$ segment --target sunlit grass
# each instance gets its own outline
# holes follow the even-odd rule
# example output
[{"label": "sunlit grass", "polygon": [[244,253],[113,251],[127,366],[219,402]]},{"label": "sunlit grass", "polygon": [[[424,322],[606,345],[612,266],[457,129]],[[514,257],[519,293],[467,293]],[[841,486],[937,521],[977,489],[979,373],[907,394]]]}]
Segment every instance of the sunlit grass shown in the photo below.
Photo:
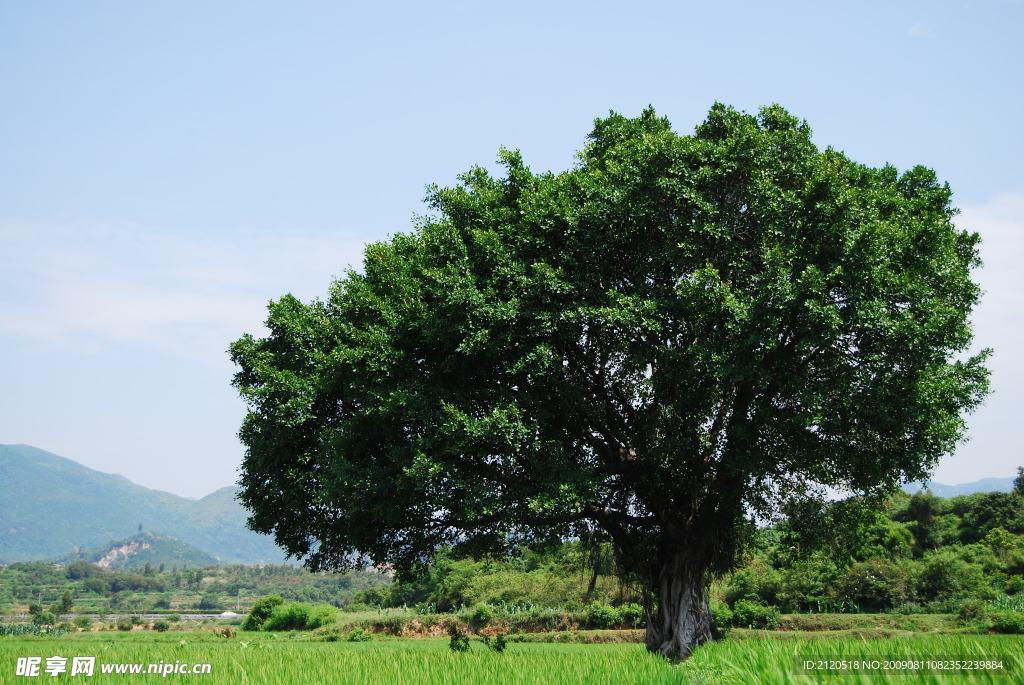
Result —
[{"label": "sunlit grass", "polygon": [[[95,633],[86,639],[16,637],[0,638],[0,682],[15,682],[15,663],[19,656],[97,656],[96,680],[102,683],[134,683],[157,676],[100,674],[100,663],[210,663],[210,675],[170,675],[171,680],[184,678],[204,683],[300,684],[405,685],[574,685],[578,684],[751,685],[786,685],[790,683],[860,685],[875,684],[979,685],[1024,682],[1024,638],[1017,636],[935,636],[866,640],[781,641],[776,639],[727,641],[704,646],[686,663],[678,667],[650,654],[639,644],[560,644],[512,643],[505,653],[494,653],[476,641],[468,654],[452,653],[444,639],[379,639],[369,642],[298,642],[265,634],[243,634],[231,639],[217,639],[209,633],[160,634],[102,636]],[[982,673],[909,676],[902,674],[843,675],[799,672],[796,659],[813,656],[834,658],[915,656],[975,658],[1000,655],[1014,671],[1009,677]]]},{"label": "sunlit grass", "polygon": [[299,643],[269,640],[255,641],[189,642],[186,635],[180,642],[0,641],[0,682],[13,680],[17,656],[97,656],[96,677],[105,683],[138,682],[139,675],[99,674],[99,663],[211,663],[211,675],[186,677],[203,683],[332,684],[372,685],[387,684],[440,685],[453,683],[511,685],[575,685],[579,683],[667,684],[684,682],[679,671],[637,645],[579,645],[515,644],[503,653],[493,653],[477,642],[468,654],[451,653],[445,640],[378,641],[361,643]]},{"label": "sunlit grass", "polygon": [[[831,683],[846,685],[922,684],[927,685],[983,685],[991,683],[1002,685],[1024,681],[1024,636],[913,636],[908,638],[824,640],[802,642],[767,639],[759,641],[727,641],[702,647],[683,668],[706,679],[708,683],[742,683],[746,685],[787,685],[791,683]],[[951,659],[981,659],[994,656],[1002,658],[1010,675],[976,672],[912,675],[904,673],[885,673],[879,672],[845,675],[838,673],[806,673],[798,670],[797,661],[812,657],[824,657],[829,660],[848,660],[864,657],[881,660],[904,657],[929,657]]]}]

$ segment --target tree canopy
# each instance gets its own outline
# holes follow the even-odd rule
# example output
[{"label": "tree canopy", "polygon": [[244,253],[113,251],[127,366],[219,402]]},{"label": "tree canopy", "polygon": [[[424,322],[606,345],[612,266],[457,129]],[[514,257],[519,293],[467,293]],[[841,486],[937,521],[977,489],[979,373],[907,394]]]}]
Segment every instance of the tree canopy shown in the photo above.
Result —
[{"label": "tree canopy", "polygon": [[732,566],[751,517],[773,517],[788,506],[824,498],[826,487],[870,495],[925,476],[962,436],[965,416],[987,392],[985,354],[963,359],[972,338],[968,317],[980,294],[969,272],[978,265],[978,235],[955,228],[949,190],[929,169],[866,168],[833,149],[817,150],[808,125],[774,105],[752,116],[717,103],[693,135],[679,135],[650,108],[635,120],[615,114],[597,121],[573,170],[533,174],[517,152],[501,150],[502,178],[474,166],[455,188],[429,188],[431,213],[410,232],[366,247],[364,266],[334,283],[327,299],[303,303],[288,295],[270,304],[267,338],[244,337],[231,346],[236,385],[250,408],[239,434],[247,449],[240,482],[252,529],[266,533],[313,569],[348,568],[370,561],[406,570],[421,568],[441,544],[467,555],[506,553],[518,546],[600,533],[612,541],[618,561],[649,594],[648,648],[682,657],[710,636],[706,583]]}]

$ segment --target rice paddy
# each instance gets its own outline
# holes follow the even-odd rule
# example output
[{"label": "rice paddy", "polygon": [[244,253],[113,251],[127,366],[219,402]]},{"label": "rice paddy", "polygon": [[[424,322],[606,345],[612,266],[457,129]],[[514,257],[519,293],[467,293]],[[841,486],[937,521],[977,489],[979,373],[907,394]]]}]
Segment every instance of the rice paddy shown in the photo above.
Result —
[{"label": "rice paddy", "polygon": [[[211,639],[211,633],[176,633],[173,640],[151,634],[98,639],[54,638],[29,636],[0,638],[0,683],[27,682],[16,674],[18,658],[41,657],[39,675],[44,678],[48,658],[96,657],[93,678],[102,683],[124,683],[155,680],[282,685],[342,683],[356,685],[490,685],[649,684],[660,685],[779,685],[795,683],[964,685],[1024,682],[1024,638],[1017,636],[929,636],[868,640],[729,640],[704,646],[685,664],[674,665],[645,651],[639,644],[580,644],[512,643],[504,653],[495,653],[476,641],[468,653],[453,653],[444,639],[378,639],[367,642],[301,642],[245,633],[231,639]],[[875,668],[866,672],[801,670],[804,661],[902,661],[923,656],[945,660],[986,658],[1003,662],[1001,671],[946,671],[912,674]],[[209,673],[180,673],[167,666],[210,664]],[[103,672],[103,665],[138,664],[140,673]],[[69,667],[59,680],[75,682]],[[154,663],[156,672],[146,673]]]}]

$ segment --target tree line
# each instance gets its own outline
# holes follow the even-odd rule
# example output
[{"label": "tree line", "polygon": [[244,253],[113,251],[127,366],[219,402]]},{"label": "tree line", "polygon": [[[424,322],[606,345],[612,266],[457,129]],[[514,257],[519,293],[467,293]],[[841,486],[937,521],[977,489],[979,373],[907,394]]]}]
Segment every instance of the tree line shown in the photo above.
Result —
[{"label": "tree line", "polygon": [[[966,607],[1024,596],[1024,472],[1011,493],[993,492],[943,498],[924,491],[911,495],[898,491],[855,521],[845,520],[842,501],[816,512],[832,534],[828,543],[805,549],[805,537],[792,533],[799,520],[753,530],[740,566],[711,586],[711,611],[719,623],[770,626],[777,615],[791,613],[956,613]],[[633,624],[642,623],[641,593],[619,569],[610,541],[594,538],[523,550],[513,557],[462,558],[444,549],[421,576],[394,583],[387,574],[364,570],[346,574],[314,573],[289,565],[178,568],[142,567],[112,572],[80,560],[63,567],[44,562],[19,562],[0,569],[0,604],[8,613],[34,604],[37,612],[97,611],[120,610],[230,609],[241,593],[246,611],[258,597],[276,596],[289,603],[332,606],[346,613],[404,607],[426,614],[482,611],[515,613],[550,610],[628,616]],[[598,624],[614,625],[620,622],[610,618]],[[831,525],[844,519],[845,527]]]}]

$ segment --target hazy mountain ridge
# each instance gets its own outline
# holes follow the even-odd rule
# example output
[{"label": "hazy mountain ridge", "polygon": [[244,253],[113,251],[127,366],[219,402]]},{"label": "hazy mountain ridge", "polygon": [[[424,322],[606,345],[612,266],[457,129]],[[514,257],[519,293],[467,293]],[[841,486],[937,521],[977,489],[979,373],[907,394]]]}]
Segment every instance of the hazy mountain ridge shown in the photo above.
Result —
[{"label": "hazy mountain ridge", "polygon": [[234,499],[234,487],[225,487],[199,500],[190,500],[168,493],[139,486],[121,476],[95,471],[63,457],[26,445],[0,445],[0,563],[59,557],[80,549],[100,547],[135,534],[139,525],[177,539],[226,563],[281,563],[285,557],[269,536],[259,535],[245,528],[246,512]]},{"label": "hazy mountain ridge", "polygon": [[955,485],[949,485],[933,482],[916,482],[905,485],[902,489],[906,492],[913,494],[926,488],[935,496],[945,498],[971,494],[979,492],[1012,492],[1014,485],[1014,478],[986,478],[973,482]]},{"label": "hazy mountain ridge", "polygon": [[[145,530],[157,531],[223,563],[281,563],[285,557],[269,536],[259,535],[245,528],[246,512],[234,498],[235,487],[224,487],[196,501],[140,486],[119,475],[102,473],[60,456],[26,445],[0,445],[0,564],[60,557],[73,560],[101,549],[109,549],[113,542],[134,539],[140,522]],[[1014,478],[988,478],[957,485],[910,483],[902,488],[911,494],[927,486],[935,496],[945,497],[991,491],[1011,492]]]}]

